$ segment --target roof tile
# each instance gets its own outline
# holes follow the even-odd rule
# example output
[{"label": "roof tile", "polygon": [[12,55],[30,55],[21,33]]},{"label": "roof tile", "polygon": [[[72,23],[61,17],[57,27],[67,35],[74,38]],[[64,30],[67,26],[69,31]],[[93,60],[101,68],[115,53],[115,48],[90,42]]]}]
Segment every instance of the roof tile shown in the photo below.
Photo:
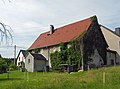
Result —
[{"label": "roof tile", "polygon": [[73,23],[56,29],[55,30],[53,34],[49,34],[49,31],[41,34],[40,35],[31,46],[29,49],[30,50],[32,49],[45,47],[54,45],[58,44],[62,42],[68,42],[74,39],[75,38],[77,38],[83,31],[88,30],[89,27],[91,23],[92,23],[91,18],[87,18],[87,19]]}]

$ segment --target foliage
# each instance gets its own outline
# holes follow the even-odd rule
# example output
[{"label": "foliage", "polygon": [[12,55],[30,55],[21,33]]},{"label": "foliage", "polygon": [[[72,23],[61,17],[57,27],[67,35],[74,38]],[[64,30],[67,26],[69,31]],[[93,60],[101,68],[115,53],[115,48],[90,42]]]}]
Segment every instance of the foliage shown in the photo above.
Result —
[{"label": "foliage", "polygon": [[[5,24],[0,22],[0,34],[1,32],[0,39],[0,44],[6,42],[6,43],[4,44],[9,45],[10,42],[12,45],[13,41],[13,38],[11,33],[10,30],[12,30],[10,26],[9,25],[5,25]],[[5,40],[4,41],[4,39],[5,39]]]},{"label": "foliage", "polygon": [[26,72],[28,70],[26,68],[22,68],[22,72]]},{"label": "foliage", "polygon": [[17,70],[19,68],[14,64],[12,64],[8,67],[14,70]]},{"label": "foliage", "polygon": [[14,63],[14,59],[12,58],[4,58],[4,59],[6,62],[8,66],[9,66]]},{"label": "foliage", "polygon": [[14,71],[14,69],[13,68],[9,68],[9,71]]},{"label": "foliage", "polygon": [[94,50],[96,49],[102,58],[104,62],[105,65],[106,63],[106,52],[107,44],[103,35],[100,28],[96,17],[94,15],[94,17],[90,19],[93,21],[89,29],[85,35],[83,39],[84,48],[83,49],[84,53],[83,51],[84,55],[83,53],[84,57],[82,57],[86,60],[84,60],[84,64],[87,64],[90,60],[89,56],[90,57],[93,53],[94,55]]},{"label": "foliage", "polygon": [[0,73],[7,72],[8,65],[7,64],[5,60],[1,58],[0,59]]},{"label": "foliage", "polygon": [[93,21],[98,18],[97,17],[96,15],[91,17],[90,16],[91,21]]},{"label": "foliage", "polygon": [[[78,38],[74,40],[69,43],[61,43],[60,46],[60,51],[58,52],[57,50],[55,53],[51,53],[50,57],[53,70],[54,69],[55,69],[59,68],[60,64],[67,64],[71,65],[76,64],[79,68],[81,63],[81,61],[80,63],[81,59],[80,44],[80,38]],[[68,49],[68,44],[70,46]]]},{"label": "foliage", "polygon": [[[63,63],[62,62],[61,57],[61,53],[57,51],[55,53],[51,53],[50,56],[51,58],[52,68],[55,69],[59,68],[59,64]],[[55,55],[56,55],[56,56],[55,57]]]},{"label": "foliage", "polygon": [[40,51],[40,49],[38,48],[32,50],[36,53],[39,53]]},{"label": "foliage", "polygon": [[11,0],[1,0],[5,5],[6,1],[8,1],[10,3],[13,1]]},{"label": "foliage", "polygon": [[13,61],[12,59],[4,58],[1,57],[0,60],[0,73],[2,73],[7,72],[9,65],[10,65],[14,62]]},{"label": "foliage", "polygon": [[74,40],[70,43],[71,46],[68,50],[67,48],[68,55],[67,59],[68,57],[68,63],[71,64],[75,64],[80,65],[81,57],[80,43],[80,39],[78,38]]}]

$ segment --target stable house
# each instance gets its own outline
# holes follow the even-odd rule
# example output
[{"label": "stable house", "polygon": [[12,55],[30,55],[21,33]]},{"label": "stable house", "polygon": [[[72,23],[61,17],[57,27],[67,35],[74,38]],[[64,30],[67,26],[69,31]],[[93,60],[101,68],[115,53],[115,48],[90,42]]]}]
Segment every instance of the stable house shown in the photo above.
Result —
[{"label": "stable house", "polygon": [[[81,64],[81,68],[84,69],[96,67],[100,67],[107,64],[106,55],[107,57],[106,50],[109,44],[107,44],[105,39],[103,35],[100,27],[96,16],[94,16],[89,18],[70,24],[69,24],[65,26],[58,28],[54,28],[54,27],[52,24],[50,27],[50,31],[40,34],[39,36],[33,43],[29,48],[29,52],[33,53],[37,53],[44,56],[44,63],[43,63],[41,68],[44,68],[45,66],[49,66],[49,68],[52,68],[51,64],[50,53],[54,53],[56,51],[60,51],[60,47],[59,44],[62,43],[66,43],[66,44],[72,41],[77,38],[80,38],[80,45],[82,45],[81,52],[82,54],[83,64]],[[32,67],[30,66],[28,66],[28,70],[29,69],[33,71],[35,68],[31,63]],[[28,57],[27,59],[28,62],[25,63],[29,64],[29,59]],[[38,65],[42,65],[39,63],[35,64]],[[31,56],[33,55],[29,53]],[[69,44],[68,47],[69,49]],[[31,59],[32,61],[32,58]]]}]

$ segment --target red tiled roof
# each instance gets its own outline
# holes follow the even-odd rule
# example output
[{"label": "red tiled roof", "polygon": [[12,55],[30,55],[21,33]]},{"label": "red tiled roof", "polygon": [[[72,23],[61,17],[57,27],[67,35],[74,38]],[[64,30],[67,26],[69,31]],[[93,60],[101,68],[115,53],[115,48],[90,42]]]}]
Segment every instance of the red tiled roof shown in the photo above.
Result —
[{"label": "red tiled roof", "polygon": [[45,47],[54,45],[58,44],[62,42],[68,42],[74,39],[75,37],[76,39],[79,35],[80,37],[80,35],[83,31],[88,30],[89,27],[91,23],[92,23],[91,18],[87,18],[87,19],[73,23],[56,29],[55,30],[53,34],[48,35],[49,33],[49,31],[41,34],[40,35],[31,46],[29,49],[30,50],[32,49]]}]

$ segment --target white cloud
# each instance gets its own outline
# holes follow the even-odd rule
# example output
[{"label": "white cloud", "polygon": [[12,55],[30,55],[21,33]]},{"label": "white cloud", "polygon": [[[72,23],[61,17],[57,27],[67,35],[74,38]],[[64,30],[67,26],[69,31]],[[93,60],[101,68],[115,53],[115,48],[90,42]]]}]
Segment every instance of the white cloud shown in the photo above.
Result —
[{"label": "white cloud", "polygon": [[[53,0],[55,1],[47,0],[10,0],[13,2],[9,3],[8,1],[5,1],[5,5],[1,0],[0,5],[0,22],[3,22],[11,26],[13,30],[12,35],[13,33],[14,41],[14,45],[22,46],[28,48],[38,36],[41,33],[49,30],[49,25],[52,24],[56,27],[65,26],[63,25],[78,21],[87,17],[94,16],[92,15],[97,15],[100,23],[109,27],[113,29],[114,28],[119,26],[120,20],[119,21],[120,17],[119,15],[120,13],[119,5],[120,7],[120,1],[116,0],[111,0],[107,1],[103,0],[79,0]],[[7,50],[4,48],[0,49],[0,54],[2,54],[6,57],[13,57],[12,53],[12,48],[8,48],[11,50]],[[20,49],[19,47],[18,50]]]},{"label": "white cloud", "polygon": [[29,22],[31,21],[23,23],[22,24],[21,22],[20,27],[15,27],[14,29],[14,33],[17,34],[28,34],[35,33],[33,34],[46,30],[48,30],[48,27],[42,26],[41,24],[34,22]]}]

